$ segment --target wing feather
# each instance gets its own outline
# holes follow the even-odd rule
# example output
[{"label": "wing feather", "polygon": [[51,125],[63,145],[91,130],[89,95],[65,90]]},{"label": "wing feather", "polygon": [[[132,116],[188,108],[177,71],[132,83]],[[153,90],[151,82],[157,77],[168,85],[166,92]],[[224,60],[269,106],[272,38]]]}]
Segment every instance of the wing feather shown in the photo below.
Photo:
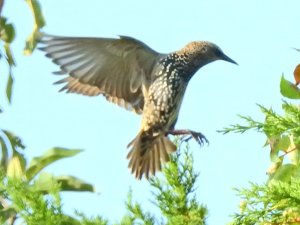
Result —
[{"label": "wing feather", "polygon": [[43,46],[39,49],[46,52],[46,56],[52,59],[54,63],[60,66],[61,70],[54,73],[60,75],[66,74],[68,77],[62,79],[54,84],[66,83],[61,90],[69,92],[93,96],[102,94],[110,101],[129,110],[141,113],[144,105],[143,87],[148,88],[153,75],[152,72],[155,65],[161,55],[140,41],[130,37],[122,36],[118,39],[108,38],[85,38],[63,37],[44,34],[41,37],[40,42]]}]

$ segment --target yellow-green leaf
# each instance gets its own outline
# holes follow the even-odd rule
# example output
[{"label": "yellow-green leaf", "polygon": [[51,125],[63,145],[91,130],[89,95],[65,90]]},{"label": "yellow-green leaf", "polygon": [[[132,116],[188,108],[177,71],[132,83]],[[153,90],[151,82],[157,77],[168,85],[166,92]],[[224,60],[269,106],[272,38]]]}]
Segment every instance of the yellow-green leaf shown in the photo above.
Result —
[{"label": "yellow-green leaf", "polygon": [[275,136],[268,138],[268,142],[270,146],[271,149],[270,154],[270,158],[272,162],[277,163],[278,161],[279,156],[278,156],[280,151],[286,152],[290,145],[290,140],[289,136],[285,135],[281,135],[283,136]]},{"label": "yellow-green leaf", "polygon": [[283,75],[282,76],[280,84],[280,88],[281,94],[285,97],[292,99],[300,99],[300,91],[298,87],[296,85],[285,79]]},{"label": "yellow-green leaf", "polygon": [[38,177],[34,182],[35,188],[39,191],[43,192],[44,193],[49,193],[49,190],[54,187],[52,186],[59,185],[60,189],[60,191],[77,191],[81,192],[83,191],[94,192],[94,187],[90,184],[83,181],[73,176],[54,176],[51,174],[43,172]]},{"label": "yellow-green leaf", "polygon": [[36,190],[46,194],[49,193],[49,190],[56,186],[58,187],[59,184],[58,184],[53,175],[45,172],[42,172],[34,181],[34,187]]},{"label": "yellow-green leaf", "polygon": [[28,180],[30,180],[34,178],[40,171],[50,164],[54,163],[56,161],[64,158],[71,157],[77,154],[83,150],[74,149],[76,150],[71,150],[63,148],[53,148],[49,150],[44,154],[42,156],[33,158],[26,172],[26,176]]},{"label": "yellow-green leaf", "polygon": [[7,168],[7,176],[11,178],[15,178],[20,179],[24,177],[25,173],[25,161],[24,157],[20,154],[16,152],[14,152],[13,157],[9,160]]},{"label": "yellow-green leaf", "polygon": [[33,14],[35,22],[35,24],[39,29],[45,26],[45,20],[42,13],[41,7],[38,1],[36,0],[26,0],[26,2],[29,6]]},{"label": "yellow-green leaf", "polygon": [[267,174],[270,176],[274,175],[277,171],[282,165],[284,157],[282,156],[281,156],[277,158],[277,160],[272,162],[271,166],[269,166],[269,168],[267,170]]},{"label": "yellow-green leaf", "polygon": [[37,45],[37,37],[36,39],[37,33],[38,32],[35,28],[34,30],[31,34],[27,39],[25,45],[24,53],[25,55],[29,55],[33,52]]},{"label": "yellow-green leaf", "polygon": [[275,172],[275,173],[271,178],[271,180],[275,180],[284,182],[288,182],[290,181],[292,177],[297,178],[299,178],[300,176],[300,168],[298,166],[291,164],[286,164],[282,166]]},{"label": "yellow-green leaf", "polygon": [[41,9],[39,2],[36,0],[26,0],[26,2],[29,6],[33,14],[34,18],[34,26],[33,31],[27,39],[24,51],[25,56],[26,55],[30,55],[36,47],[37,45],[37,39],[39,35],[39,30],[43,27],[45,26],[45,22]]}]

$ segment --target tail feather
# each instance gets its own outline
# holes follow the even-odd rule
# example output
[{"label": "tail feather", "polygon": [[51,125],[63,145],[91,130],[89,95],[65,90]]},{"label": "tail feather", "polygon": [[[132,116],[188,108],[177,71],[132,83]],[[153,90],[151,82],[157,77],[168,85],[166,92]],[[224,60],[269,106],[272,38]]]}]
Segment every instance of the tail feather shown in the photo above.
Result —
[{"label": "tail feather", "polygon": [[155,175],[156,172],[161,170],[161,163],[169,161],[169,154],[173,152],[177,149],[176,145],[170,141],[167,137],[162,134],[157,136],[143,132],[140,132],[135,139],[128,144],[131,149],[126,158],[129,159],[129,163],[128,167],[130,168],[132,173],[135,174],[136,178],[141,179],[144,175],[148,179],[150,175]]},{"label": "tail feather", "polygon": [[[154,168],[158,171],[162,170],[161,169],[161,162],[160,158],[161,160],[160,151],[152,151],[155,153],[155,157],[153,158],[155,158],[154,163],[155,161],[155,167]],[[152,174],[156,173],[155,172],[154,170]]]},{"label": "tail feather", "polygon": [[167,147],[164,142],[163,139],[159,139],[158,142],[158,146],[155,147],[159,147],[157,148],[161,149],[161,153],[162,153],[161,157],[163,162],[167,162],[169,161],[169,157],[168,153],[166,149],[167,149]]}]

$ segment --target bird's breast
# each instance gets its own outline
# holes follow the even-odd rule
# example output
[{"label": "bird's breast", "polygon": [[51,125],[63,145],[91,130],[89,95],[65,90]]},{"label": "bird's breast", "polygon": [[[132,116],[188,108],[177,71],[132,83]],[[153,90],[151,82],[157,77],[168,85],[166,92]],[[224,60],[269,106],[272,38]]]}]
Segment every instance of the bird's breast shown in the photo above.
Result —
[{"label": "bird's breast", "polygon": [[174,70],[157,77],[154,81],[150,86],[148,90],[147,98],[145,99],[145,103],[143,111],[142,129],[146,130],[153,129],[159,131],[166,131],[170,129],[170,128],[177,119],[179,111],[182,101],[186,87],[186,84],[182,78],[181,78],[176,70]]}]

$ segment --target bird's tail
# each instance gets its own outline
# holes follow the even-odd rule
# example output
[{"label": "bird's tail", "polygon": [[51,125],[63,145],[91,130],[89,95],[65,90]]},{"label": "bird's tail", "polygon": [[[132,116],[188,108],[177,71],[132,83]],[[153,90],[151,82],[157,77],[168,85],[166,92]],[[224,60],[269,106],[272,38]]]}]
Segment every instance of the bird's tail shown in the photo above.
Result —
[{"label": "bird's tail", "polygon": [[169,154],[177,150],[177,148],[175,144],[169,140],[169,138],[162,134],[155,136],[151,134],[141,131],[134,140],[129,143],[127,147],[131,148],[126,158],[129,159],[129,163],[128,167],[130,168],[132,173],[135,174],[136,178],[140,179],[144,176],[148,179],[150,174],[155,175],[156,172],[161,170],[161,163],[169,161]]}]

